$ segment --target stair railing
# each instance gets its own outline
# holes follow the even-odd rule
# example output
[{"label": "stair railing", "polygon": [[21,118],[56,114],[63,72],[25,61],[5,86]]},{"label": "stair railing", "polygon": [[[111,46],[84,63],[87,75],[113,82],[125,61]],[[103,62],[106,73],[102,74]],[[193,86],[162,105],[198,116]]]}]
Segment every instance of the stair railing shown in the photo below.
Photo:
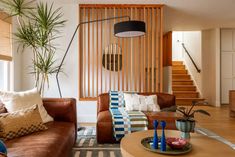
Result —
[{"label": "stair railing", "polygon": [[184,44],[183,42],[182,45],[182,46],[189,57],[192,62],[198,73],[202,72],[201,71],[198,67],[189,53]]}]

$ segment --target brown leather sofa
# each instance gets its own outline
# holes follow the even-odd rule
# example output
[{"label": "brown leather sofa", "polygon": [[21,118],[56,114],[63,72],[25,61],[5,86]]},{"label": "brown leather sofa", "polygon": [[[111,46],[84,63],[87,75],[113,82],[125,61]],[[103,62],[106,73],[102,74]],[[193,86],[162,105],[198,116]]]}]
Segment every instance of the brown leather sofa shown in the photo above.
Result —
[{"label": "brown leather sofa", "polygon": [[[97,125],[96,129],[97,135],[97,142],[100,143],[115,143],[116,141],[113,136],[112,120],[110,111],[109,110],[109,94],[105,93],[98,96],[97,117]],[[175,120],[179,118],[181,116],[175,112],[143,112],[145,113],[147,117],[149,122],[148,127],[148,129],[153,129],[153,120],[157,119],[158,120],[162,120],[166,121],[167,124],[166,129],[176,129],[175,122]],[[175,106],[175,96],[170,94],[160,93],[139,93],[137,94],[146,95],[151,95],[156,94],[158,97],[158,103],[161,109],[165,109],[170,107]]]},{"label": "brown leather sofa", "polygon": [[[76,109],[76,100],[71,98],[64,99],[52,98],[43,99],[43,104],[49,114],[54,118],[53,122],[46,123],[48,130],[43,131],[24,136],[10,140],[5,142],[8,152],[8,157],[67,157],[71,155],[72,148],[76,140],[77,131],[76,130],[77,126]],[[5,108],[3,108],[1,103],[0,113],[6,112]]]},{"label": "brown leather sofa", "polygon": [[230,90],[229,93],[229,107],[230,113],[229,111],[230,117],[235,117],[235,90]]}]

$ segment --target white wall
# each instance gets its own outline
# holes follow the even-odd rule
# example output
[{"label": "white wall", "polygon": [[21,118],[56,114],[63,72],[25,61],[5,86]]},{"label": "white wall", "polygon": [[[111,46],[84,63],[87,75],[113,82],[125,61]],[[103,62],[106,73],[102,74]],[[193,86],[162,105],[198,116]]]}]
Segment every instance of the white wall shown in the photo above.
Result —
[{"label": "white wall", "polygon": [[[183,43],[184,43],[186,48],[193,59],[198,68],[201,69],[202,65],[201,50],[201,31],[185,31],[187,32],[183,32]],[[199,93],[201,93],[202,85],[201,73],[198,73],[195,67],[189,57],[185,52],[184,55],[184,59],[186,66],[188,70],[191,75],[192,79],[194,80],[195,84],[197,87]]]},{"label": "white wall", "polygon": [[220,67],[216,65],[220,65],[220,48],[216,45],[219,45],[220,39],[219,35],[221,30],[217,29],[210,29],[208,30],[203,30],[202,33],[202,72],[202,92],[203,98],[206,98],[209,104],[217,106],[220,106],[220,94],[217,93],[220,93]]},{"label": "white wall", "polygon": [[221,103],[224,104],[228,104],[229,102],[229,90],[234,90],[235,88],[235,29],[233,28],[227,28],[225,29],[221,29]]},{"label": "white wall", "polygon": [[183,59],[183,53],[184,55],[183,49],[181,44],[183,40],[183,32],[179,31],[175,31],[173,32],[172,33],[172,60],[175,61],[182,61]]}]

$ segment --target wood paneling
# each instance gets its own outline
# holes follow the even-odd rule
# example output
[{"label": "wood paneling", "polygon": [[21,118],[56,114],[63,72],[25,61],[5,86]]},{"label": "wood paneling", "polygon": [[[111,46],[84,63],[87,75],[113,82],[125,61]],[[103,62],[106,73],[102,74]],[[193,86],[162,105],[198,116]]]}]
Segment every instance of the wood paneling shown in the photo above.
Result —
[{"label": "wood paneling", "polygon": [[163,41],[163,66],[172,66],[172,32],[167,32],[169,33],[164,34]]},{"label": "wood paneling", "polygon": [[[88,21],[119,16],[130,16],[132,20],[141,20],[146,22],[146,35],[141,37],[131,38],[118,38],[113,36],[113,25],[118,22],[127,20],[127,18],[120,18],[103,22],[91,23],[86,24],[79,28],[80,29],[79,40],[79,47],[80,69],[79,74],[81,81],[79,81],[80,95],[81,100],[88,98],[88,100],[93,100],[98,94],[110,91],[111,90],[134,91],[141,92],[158,92],[162,91],[162,76],[163,56],[162,52],[163,46],[162,47],[163,31],[162,21],[163,15],[163,5],[116,5],[80,4],[80,22]],[[114,55],[108,55],[114,53]]]}]

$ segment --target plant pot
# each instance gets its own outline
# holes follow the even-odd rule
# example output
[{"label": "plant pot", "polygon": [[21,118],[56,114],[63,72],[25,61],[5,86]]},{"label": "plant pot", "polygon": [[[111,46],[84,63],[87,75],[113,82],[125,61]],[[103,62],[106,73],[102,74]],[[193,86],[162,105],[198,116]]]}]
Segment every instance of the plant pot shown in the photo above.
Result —
[{"label": "plant pot", "polygon": [[190,139],[190,132],[194,131],[195,125],[195,121],[193,120],[189,120],[179,119],[177,120],[176,121],[176,128],[181,131],[181,138],[186,139]]}]

